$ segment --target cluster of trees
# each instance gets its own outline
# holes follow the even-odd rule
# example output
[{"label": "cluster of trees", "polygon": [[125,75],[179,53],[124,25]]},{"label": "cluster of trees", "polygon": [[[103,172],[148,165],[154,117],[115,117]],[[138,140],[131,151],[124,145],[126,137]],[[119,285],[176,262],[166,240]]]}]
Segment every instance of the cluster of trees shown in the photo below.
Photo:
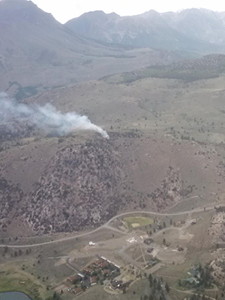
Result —
[{"label": "cluster of trees", "polygon": [[140,300],[165,300],[169,299],[168,296],[170,289],[169,285],[165,282],[164,282],[162,278],[158,278],[154,277],[150,274],[148,278],[149,286],[149,288],[148,293],[146,293],[140,297]]},{"label": "cluster of trees", "polygon": [[53,296],[51,296],[45,299],[48,300],[61,300],[61,299],[60,295],[55,292],[54,292]]},{"label": "cluster of trees", "polygon": [[202,289],[209,288],[211,287],[213,282],[213,278],[211,274],[211,270],[212,271],[209,265],[202,266],[200,263],[199,265],[192,269],[191,274],[192,272],[192,277],[182,280],[179,280],[178,284],[181,286],[184,286],[189,288],[193,288]]},{"label": "cluster of trees", "polygon": [[3,257],[7,255],[10,255],[12,257],[16,257],[21,256],[26,254],[27,255],[28,255],[33,251],[29,248],[28,247],[25,251],[20,249],[16,250],[14,250],[6,246],[3,249],[2,247],[1,253]]},{"label": "cluster of trees", "polygon": [[200,264],[199,268],[200,276],[200,283],[201,287],[206,288],[210,288],[212,285],[213,279],[211,273],[212,269],[207,265],[203,267]]}]

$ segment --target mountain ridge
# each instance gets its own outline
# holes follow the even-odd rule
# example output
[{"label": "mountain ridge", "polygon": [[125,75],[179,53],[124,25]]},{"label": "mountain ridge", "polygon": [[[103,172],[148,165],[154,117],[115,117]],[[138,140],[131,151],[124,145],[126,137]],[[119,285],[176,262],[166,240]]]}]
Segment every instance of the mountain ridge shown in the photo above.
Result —
[{"label": "mountain ridge", "polygon": [[36,93],[59,86],[69,85],[77,82],[100,78],[105,75],[117,73],[121,70],[128,71],[135,69],[141,65],[145,66],[157,63],[166,63],[178,58],[176,54],[172,55],[168,52],[168,58],[162,57],[161,53],[150,49],[146,49],[142,51],[127,50],[123,47],[115,46],[112,47],[81,36],[75,33],[70,29],[55,20],[52,15],[41,10],[32,1],[25,1],[11,0],[0,2],[0,37],[1,41],[0,48],[0,90],[5,91],[14,96],[19,100],[31,96]]},{"label": "mountain ridge", "polygon": [[136,48],[141,47],[145,47],[160,48],[170,50],[184,50],[206,54],[213,52],[220,52],[225,50],[225,36],[223,32],[225,25],[224,13],[219,13],[204,9],[188,9],[177,13],[173,12],[159,13],[153,10],[138,15],[122,17],[114,13],[108,14],[99,11],[86,13],[77,18],[68,21],[65,25],[77,33],[90,38],[94,36],[95,40],[124,45],[132,46]]}]

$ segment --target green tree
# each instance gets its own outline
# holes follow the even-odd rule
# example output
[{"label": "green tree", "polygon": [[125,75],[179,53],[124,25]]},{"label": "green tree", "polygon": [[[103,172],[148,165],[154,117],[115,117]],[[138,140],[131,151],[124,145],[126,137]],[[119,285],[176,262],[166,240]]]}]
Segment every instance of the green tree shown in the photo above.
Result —
[{"label": "green tree", "polygon": [[168,294],[170,292],[170,288],[167,282],[165,284],[165,289]]}]

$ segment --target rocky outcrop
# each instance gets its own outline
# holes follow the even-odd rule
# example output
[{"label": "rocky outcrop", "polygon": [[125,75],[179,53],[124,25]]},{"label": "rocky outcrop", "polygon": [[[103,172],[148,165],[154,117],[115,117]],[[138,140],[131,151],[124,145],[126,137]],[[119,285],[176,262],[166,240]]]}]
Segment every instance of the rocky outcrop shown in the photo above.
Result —
[{"label": "rocky outcrop", "polygon": [[35,231],[47,233],[52,232],[79,230],[83,229],[87,227],[99,225],[114,215],[119,210],[120,200],[119,189],[123,176],[119,158],[109,141],[100,139],[92,142],[87,142],[84,144],[72,146],[65,146],[57,152],[56,156],[52,158],[43,175],[40,179],[33,193],[28,197],[26,210],[24,212],[24,216]]}]

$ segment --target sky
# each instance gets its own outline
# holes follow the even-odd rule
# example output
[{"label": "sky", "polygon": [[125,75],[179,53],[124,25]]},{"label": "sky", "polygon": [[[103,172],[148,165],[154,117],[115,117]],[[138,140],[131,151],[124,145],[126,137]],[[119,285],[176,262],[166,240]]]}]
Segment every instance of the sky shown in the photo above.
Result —
[{"label": "sky", "polygon": [[51,13],[59,22],[64,23],[69,20],[73,18],[77,17],[86,12],[91,11],[98,10],[102,10],[107,13],[114,12],[122,16],[139,14],[153,9],[159,12],[172,11],[177,11],[182,9],[195,7],[196,8],[205,8],[217,11],[225,11],[225,2],[218,0],[172,0],[168,1],[164,0],[151,1],[147,0],[103,0],[32,0],[37,6],[47,12]]}]

